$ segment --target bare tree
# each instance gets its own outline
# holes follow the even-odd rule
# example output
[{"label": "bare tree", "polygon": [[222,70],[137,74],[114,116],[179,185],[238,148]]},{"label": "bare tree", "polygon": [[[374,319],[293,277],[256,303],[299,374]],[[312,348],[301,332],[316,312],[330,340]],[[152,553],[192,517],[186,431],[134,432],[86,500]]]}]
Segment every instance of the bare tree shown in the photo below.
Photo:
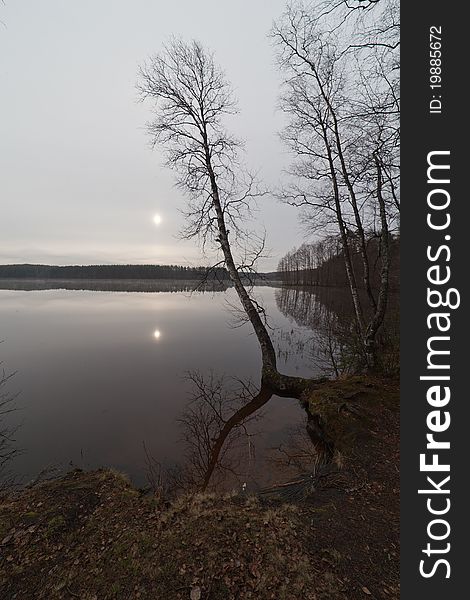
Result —
[{"label": "bare tree", "polygon": [[138,86],[142,100],[152,100],[155,115],[148,128],[153,144],[161,144],[167,152],[167,164],[176,171],[178,185],[188,197],[187,224],[183,234],[187,237],[199,239],[203,245],[212,244],[221,252],[225,266],[232,281],[243,309],[251,323],[259,343],[262,357],[262,383],[273,393],[298,398],[313,381],[282,375],[277,370],[275,349],[264,321],[264,311],[246,289],[241,273],[247,266],[246,256],[237,264],[234,252],[240,241],[249,237],[244,228],[244,221],[260,191],[253,177],[244,171],[239,158],[240,142],[228,133],[223,124],[224,117],[236,111],[232,92],[221,70],[216,64],[213,56],[197,42],[186,43],[174,39],[160,55],[154,56],[141,68]]},{"label": "bare tree", "polygon": [[274,361],[274,350],[257,310],[242,283],[229,240],[230,232],[238,241],[247,237],[241,225],[243,218],[250,210],[252,201],[258,194],[253,176],[247,176],[240,167],[238,156],[240,142],[226,132],[222,123],[222,116],[235,113],[235,105],[230,88],[222,72],[216,65],[212,56],[204,50],[200,44],[194,41],[189,44],[174,39],[161,55],[153,57],[141,70],[139,88],[142,98],[155,100],[155,120],[147,125],[154,144],[159,143],[165,147],[167,154],[167,164],[177,172],[177,185],[188,195],[188,207],[185,213],[187,224],[183,234],[188,238],[198,238],[204,245],[216,242],[222,252],[225,265],[234,284],[244,309],[250,317],[262,348],[263,359],[268,365]]},{"label": "bare tree", "polygon": [[[325,378],[309,379],[284,375],[277,369],[276,354],[266,323],[264,311],[247,289],[244,274],[252,271],[264,248],[264,237],[251,249],[246,224],[256,199],[262,193],[254,177],[245,170],[240,159],[241,142],[227,132],[224,124],[226,117],[237,112],[232,91],[223,73],[210,54],[197,42],[188,43],[175,39],[140,68],[138,88],[141,99],[152,103],[154,118],[147,124],[153,145],[161,145],[166,152],[168,166],[175,171],[177,184],[187,197],[185,237],[198,239],[204,249],[208,246],[216,250],[231,279],[244,312],[252,326],[260,347],[262,363],[261,381],[257,392],[253,389],[231,416],[223,413],[218,391],[201,384],[197,403],[182,420],[198,443],[191,454],[204,489],[223,460],[223,446],[237,428],[274,395],[302,399],[307,391],[322,387]],[[293,33],[295,42],[289,41],[282,25],[275,32],[286,53],[281,60],[286,67],[294,66],[289,91],[295,101],[284,105],[302,123],[302,127],[288,129],[285,136],[306,161],[298,166],[298,176],[315,185],[315,194],[300,187],[292,196],[292,202],[315,208],[319,219],[312,227],[339,228],[357,321],[363,340],[373,339],[386,303],[387,267],[382,268],[385,303],[370,296],[374,303],[375,317],[367,324],[358,295],[357,275],[352,264],[352,239],[358,239],[364,256],[363,247],[366,242],[366,229],[379,217],[383,264],[387,263],[388,231],[392,207],[398,204],[390,189],[397,182],[392,167],[388,121],[380,118],[389,113],[377,101],[377,87],[363,86],[365,121],[358,119],[360,102],[350,94],[340,67],[354,47],[342,48],[340,57],[331,39],[322,35],[309,38],[311,30],[302,21],[303,38],[299,37],[297,13],[289,13],[292,17],[288,25],[296,24],[294,30],[287,28],[288,36]],[[324,431],[322,420],[308,410],[307,433],[324,457],[332,457],[332,442]],[[376,2],[343,2],[339,0],[335,9],[334,3],[324,3],[325,15],[338,8],[345,8],[344,22],[356,11],[367,11]],[[364,48],[370,48],[370,39],[366,36],[359,40]],[[381,124],[382,137],[376,138],[374,126]],[[362,126],[364,141],[361,146],[358,132]],[[311,144],[312,140],[320,140],[320,146]],[[315,61],[310,60],[314,49]],[[312,81],[316,92],[312,94]]]},{"label": "bare tree", "polygon": [[[226,131],[223,124],[223,118],[236,112],[232,92],[220,68],[215,64],[214,57],[197,42],[186,43],[174,39],[160,55],[154,56],[141,68],[138,87],[142,100],[152,101],[155,118],[147,125],[153,144],[161,144],[166,151],[168,166],[175,171],[178,185],[188,197],[186,214],[187,225],[183,233],[187,238],[198,238],[204,248],[208,244],[216,247],[221,255],[242,307],[253,328],[261,350],[262,370],[259,391],[230,417],[216,420],[220,430],[216,436],[211,425],[202,436],[207,441],[201,465],[207,471],[202,485],[205,489],[219,461],[223,446],[233,429],[267,402],[273,394],[300,399],[306,391],[322,385],[325,378],[309,379],[288,376],[278,372],[276,360],[276,353],[264,320],[264,309],[250,296],[241,274],[252,267],[261,250],[252,253],[251,263],[242,251],[242,261],[237,263],[234,251],[248,237],[244,227],[244,222],[260,192],[254,178],[244,170],[239,159],[240,142]],[[310,426],[321,444],[322,435],[320,423]],[[188,425],[204,421],[197,414],[189,419]],[[209,450],[209,436],[213,442]]]},{"label": "bare tree", "polygon": [[[397,49],[394,1],[382,0],[375,2],[327,2],[311,7],[299,2],[290,4],[282,18],[273,28],[272,35],[277,47],[279,62],[286,75],[281,107],[290,119],[282,136],[296,158],[291,171],[293,182],[283,194],[285,201],[304,210],[304,220],[314,232],[339,231],[346,273],[354,308],[357,330],[363,342],[364,358],[369,369],[375,365],[375,339],[386,312],[390,256],[389,247],[391,231],[399,209],[398,172],[399,126],[399,102],[395,54]],[[368,240],[377,236],[380,240],[381,276],[377,297],[372,289],[368,249]],[[356,247],[362,259],[361,271],[355,270],[353,258]],[[362,304],[359,292],[360,278],[368,298],[368,307]],[[379,7],[385,22],[378,27],[377,15],[370,17]]]}]

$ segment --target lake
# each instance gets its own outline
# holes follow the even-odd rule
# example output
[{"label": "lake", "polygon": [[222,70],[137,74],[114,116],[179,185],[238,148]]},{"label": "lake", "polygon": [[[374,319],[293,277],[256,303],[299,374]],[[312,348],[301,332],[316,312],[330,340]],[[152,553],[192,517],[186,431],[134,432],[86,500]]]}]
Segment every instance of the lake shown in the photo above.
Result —
[{"label": "lake", "polygon": [[[146,455],[143,443],[149,453],[164,465],[174,465],[184,460],[181,425],[178,421],[191,399],[195,384],[187,379],[188,372],[197,371],[205,377],[223,375],[259,383],[261,362],[258,346],[249,324],[241,322],[236,294],[232,288],[221,291],[189,292],[191,283],[141,284],[142,293],[135,282],[127,287],[121,282],[102,284],[101,289],[61,289],[61,283],[11,282],[2,280],[0,292],[0,357],[7,372],[16,371],[16,375],[8,382],[8,391],[20,393],[15,403],[18,410],[5,416],[10,424],[19,426],[14,436],[16,445],[24,451],[11,462],[10,469],[25,484],[46,468],[66,469],[72,466],[83,468],[113,467],[128,474],[136,485],[146,485]],[[311,376],[319,373],[306,349],[315,337],[312,326],[290,315],[283,304],[283,291],[264,284],[254,288],[253,293],[267,311],[273,339],[278,350],[280,369],[287,374]],[[250,441],[250,476],[259,483],[268,480],[266,455],[286,439],[293,428],[304,422],[304,414],[296,400],[274,398],[269,401],[256,425],[257,434]],[[65,287],[87,287],[76,281]],[[113,288],[122,291],[102,291]],[[90,287],[101,287],[94,282]]]}]

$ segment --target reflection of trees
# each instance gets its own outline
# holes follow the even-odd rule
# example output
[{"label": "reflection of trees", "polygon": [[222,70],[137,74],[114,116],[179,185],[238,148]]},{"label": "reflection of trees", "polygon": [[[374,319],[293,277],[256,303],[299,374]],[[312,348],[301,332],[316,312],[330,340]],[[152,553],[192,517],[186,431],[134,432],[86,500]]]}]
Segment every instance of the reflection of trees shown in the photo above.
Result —
[{"label": "reflection of trees", "polygon": [[250,382],[218,376],[213,373],[206,377],[197,372],[192,372],[187,376],[192,385],[191,400],[179,420],[183,434],[183,439],[186,449],[186,460],[181,475],[186,488],[206,488],[209,484],[217,486],[227,476],[239,479],[245,471],[242,446],[248,446],[248,463],[252,457],[255,448],[251,439],[254,433],[251,426],[261,416],[260,409],[273,396],[267,389],[257,393],[256,387]]},{"label": "reflection of trees", "polygon": [[[202,277],[198,280],[181,280],[177,279],[153,280],[130,280],[126,279],[104,280],[91,280],[77,279],[62,280],[58,279],[36,280],[2,279],[0,276],[0,289],[11,290],[24,290],[24,291],[57,289],[76,290],[130,292],[147,292],[151,293],[166,292],[215,292],[224,291],[233,286],[229,280],[212,280]],[[259,286],[275,286],[280,284],[274,281],[270,281],[261,276],[256,279],[250,278],[249,283]]]},{"label": "reflection of trees", "polygon": [[[297,286],[277,288],[275,292],[276,303],[282,314],[294,320],[297,325],[310,328],[315,334],[314,344],[311,353],[311,358],[325,373],[337,375],[355,371],[361,352],[361,344],[353,324],[353,309],[350,297],[346,288],[314,287],[304,288]],[[379,333],[378,341],[382,363],[389,362],[384,366],[385,370],[393,371],[397,366],[398,358],[398,296],[390,295],[389,313]]]},{"label": "reflection of trees", "polygon": [[6,373],[3,367],[3,363],[0,362],[0,455],[0,489],[10,482],[9,476],[7,468],[10,461],[17,455],[19,451],[15,445],[14,434],[18,428],[5,424],[4,422],[9,414],[16,410],[14,404],[16,396],[9,391],[8,386],[15,373]]},{"label": "reflection of trees", "polygon": [[327,374],[338,376],[353,369],[357,363],[357,353],[361,354],[360,345],[355,342],[355,328],[351,326],[353,316],[347,290],[336,290],[316,288],[314,291],[297,287],[291,288],[284,287],[275,291],[276,302],[280,311],[286,316],[294,320],[297,325],[311,329],[313,334],[313,342],[309,352],[309,357],[315,366]]},{"label": "reflection of trees", "polygon": [[182,492],[206,490],[209,486],[213,489],[227,489],[233,486],[245,488],[250,477],[255,455],[255,444],[254,439],[257,433],[253,426],[262,416],[260,410],[271,398],[273,394],[265,388],[258,392],[255,385],[251,382],[212,373],[205,376],[198,371],[188,373],[187,378],[191,385],[190,400],[178,420],[181,430],[181,441],[184,447],[184,460],[179,464],[164,468],[161,462],[152,455],[144,442],[147,481],[154,494],[161,500]]},{"label": "reflection of trees", "polygon": [[[166,474],[167,481],[156,488],[164,487],[171,493],[182,491],[226,487],[227,482],[245,485],[250,478],[250,467],[254,454],[256,432],[252,426],[261,416],[260,409],[268,403],[274,394],[264,385],[258,392],[251,382],[211,374],[205,377],[196,371],[187,376],[192,385],[191,400],[179,420],[182,430],[182,440],[185,446],[185,461],[175,469],[170,469]],[[282,479],[294,477],[294,481],[281,485],[282,494],[307,495],[324,475],[333,453],[333,445],[330,439],[326,436],[320,419],[306,410],[306,425],[302,427],[302,435],[297,432],[303,441],[303,462],[286,465],[287,450],[279,451],[276,473]],[[160,464],[154,460],[154,473],[160,481]],[[275,487],[261,493],[275,492]],[[296,447],[290,439],[289,446]]]},{"label": "reflection of trees", "polygon": [[64,289],[69,290],[105,291],[128,292],[149,292],[153,293],[164,292],[191,292],[195,291],[202,292],[225,291],[229,286],[227,281],[211,281],[201,285],[200,280],[121,280],[78,280],[18,280],[0,279],[0,289],[23,290],[27,291],[34,290]]},{"label": "reflection of trees", "polygon": [[352,317],[352,309],[351,302],[346,289],[336,288],[319,288],[283,287],[275,290],[275,297],[277,306],[281,313],[290,318],[294,319],[297,325],[311,328],[316,330],[323,327],[326,321],[332,318],[333,315],[338,318],[342,317],[345,321],[349,321]]}]

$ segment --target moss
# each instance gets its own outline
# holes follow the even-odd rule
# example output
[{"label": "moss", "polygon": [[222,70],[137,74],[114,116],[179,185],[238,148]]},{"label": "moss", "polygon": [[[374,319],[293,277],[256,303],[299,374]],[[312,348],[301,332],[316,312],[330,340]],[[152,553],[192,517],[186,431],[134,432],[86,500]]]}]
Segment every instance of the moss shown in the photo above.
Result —
[{"label": "moss", "polygon": [[35,511],[29,511],[25,513],[24,513],[23,517],[27,518],[25,519],[35,520],[39,517],[39,513]]},{"label": "moss", "polygon": [[312,415],[320,417],[324,429],[328,437],[333,441],[337,457],[346,458],[359,448],[361,441],[371,435],[377,419],[384,410],[398,411],[399,405],[399,398],[398,387],[394,382],[365,376],[354,376],[329,381],[317,389],[308,392],[304,395],[303,400],[307,409]]},{"label": "moss", "polygon": [[66,525],[66,521],[63,515],[59,514],[50,519],[47,523],[47,530],[49,533],[53,533],[65,527]]}]

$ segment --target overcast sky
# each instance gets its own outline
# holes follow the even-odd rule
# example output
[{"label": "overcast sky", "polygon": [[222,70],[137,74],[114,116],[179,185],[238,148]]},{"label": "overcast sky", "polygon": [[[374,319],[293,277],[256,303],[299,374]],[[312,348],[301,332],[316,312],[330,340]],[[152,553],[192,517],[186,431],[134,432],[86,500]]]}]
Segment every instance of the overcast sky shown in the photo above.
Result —
[{"label": "overcast sky", "polygon": [[[115,263],[201,263],[199,249],[191,242],[182,242],[176,237],[184,221],[178,209],[184,207],[184,198],[173,185],[173,174],[164,167],[160,150],[150,150],[144,128],[151,107],[137,103],[135,87],[138,66],[150,55],[156,53],[171,35],[195,38],[214,51],[236,91],[240,110],[234,133],[247,141],[246,161],[272,187],[279,182],[289,159],[277,136],[284,120],[276,108],[279,88],[279,77],[267,31],[283,10],[284,0],[175,0],[171,2],[159,0],[6,0],[0,7],[0,227],[2,263],[23,262],[64,264]],[[281,205],[273,198],[262,198],[258,220],[266,229],[273,257],[262,265],[265,270],[275,267],[280,256],[303,240],[295,209]],[[163,222],[156,227],[153,215],[160,214]]]}]

